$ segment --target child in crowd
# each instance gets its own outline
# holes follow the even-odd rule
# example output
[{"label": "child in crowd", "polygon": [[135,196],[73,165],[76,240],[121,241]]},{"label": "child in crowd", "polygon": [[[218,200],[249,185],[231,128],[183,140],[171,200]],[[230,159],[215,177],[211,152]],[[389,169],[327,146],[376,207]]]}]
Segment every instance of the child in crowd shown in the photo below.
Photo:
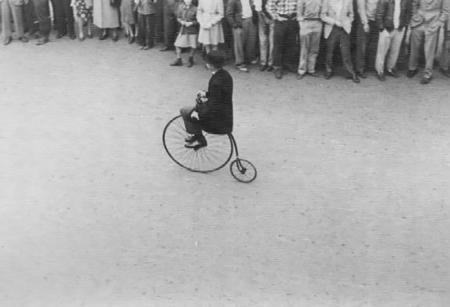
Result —
[{"label": "child in crowd", "polygon": [[178,36],[175,42],[176,51],[177,59],[170,66],[182,66],[181,51],[182,48],[189,48],[190,50],[188,63],[188,67],[192,67],[194,63],[194,54],[197,47],[198,30],[197,25],[196,15],[197,11],[197,7],[192,4],[192,0],[184,0],[184,4],[180,4],[177,13],[177,19],[180,25],[181,25]]},{"label": "child in crowd", "polygon": [[138,12],[138,43],[141,45],[143,50],[147,50],[153,47],[154,43],[154,37],[156,21],[156,13],[157,9],[156,4],[158,0],[135,0],[137,12]]},{"label": "child in crowd", "polygon": [[78,40],[83,41],[85,37],[84,34],[84,26],[87,26],[87,34],[89,38],[92,38],[92,10],[93,4],[92,0],[72,0],[71,3],[74,13],[75,20],[78,28]]},{"label": "child in crowd", "polygon": [[135,15],[135,5],[134,0],[122,0],[121,3],[120,8],[121,22],[123,26],[125,35],[128,37],[128,41],[131,45],[135,40],[135,22],[136,24]]}]

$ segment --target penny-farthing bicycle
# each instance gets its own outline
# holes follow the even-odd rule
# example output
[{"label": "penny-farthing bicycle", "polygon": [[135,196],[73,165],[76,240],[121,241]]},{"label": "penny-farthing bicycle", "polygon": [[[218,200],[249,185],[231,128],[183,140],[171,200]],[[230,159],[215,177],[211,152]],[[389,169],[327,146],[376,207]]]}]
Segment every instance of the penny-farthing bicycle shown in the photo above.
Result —
[{"label": "penny-farthing bicycle", "polygon": [[232,134],[212,134],[204,132],[204,135],[207,140],[207,146],[197,150],[185,147],[185,138],[189,135],[186,130],[182,117],[179,115],[169,121],[165,126],[162,137],[165,150],[171,159],[180,166],[192,172],[205,173],[209,173],[223,168],[231,159],[234,151],[237,157],[230,163],[230,172],[235,179],[241,182],[248,183],[253,181],[257,175],[257,171],[254,165],[247,160],[239,158],[239,155],[236,141]]}]

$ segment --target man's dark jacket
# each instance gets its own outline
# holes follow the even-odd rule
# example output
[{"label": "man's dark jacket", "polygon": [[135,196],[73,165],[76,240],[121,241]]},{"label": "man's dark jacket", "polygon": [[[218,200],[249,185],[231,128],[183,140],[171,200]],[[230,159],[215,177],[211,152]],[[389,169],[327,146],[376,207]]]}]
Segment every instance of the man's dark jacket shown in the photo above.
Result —
[{"label": "man's dark jacket", "polygon": [[[395,0],[379,0],[376,11],[376,22],[379,29],[381,32],[385,29],[391,32],[394,28],[394,18]],[[410,21],[412,9],[411,0],[401,0],[400,7],[399,28],[400,30],[404,27],[408,25]]]},{"label": "man's dark jacket", "polygon": [[198,104],[196,108],[199,115],[201,125],[203,130],[210,133],[223,134],[231,133],[233,128],[233,105],[232,101],[233,87],[233,81],[231,76],[225,69],[219,69],[211,78],[209,82],[207,95],[208,101],[203,104]]}]

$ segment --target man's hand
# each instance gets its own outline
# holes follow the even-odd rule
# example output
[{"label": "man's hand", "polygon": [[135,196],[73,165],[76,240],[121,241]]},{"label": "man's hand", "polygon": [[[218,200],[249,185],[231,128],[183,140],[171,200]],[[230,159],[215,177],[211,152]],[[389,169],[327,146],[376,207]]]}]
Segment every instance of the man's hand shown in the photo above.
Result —
[{"label": "man's hand", "polygon": [[368,22],[367,24],[366,22],[363,26],[363,28],[364,32],[369,33],[370,30]]},{"label": "man's hand", "polygon": [[195,118],[195,119],[199,120],[198,112],[197,111],[193,111],[191,114],[191,118]]}]

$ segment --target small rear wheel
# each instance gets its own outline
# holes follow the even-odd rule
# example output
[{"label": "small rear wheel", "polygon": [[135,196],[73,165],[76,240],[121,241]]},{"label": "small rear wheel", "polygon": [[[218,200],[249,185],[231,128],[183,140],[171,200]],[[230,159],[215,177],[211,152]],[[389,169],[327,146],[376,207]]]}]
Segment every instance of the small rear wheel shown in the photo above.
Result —
[{"label": "small rear wheel", "polygon": [[244,183],[249,183],[256,179],[257,173],[257,171],[255,167],[250,161],[244,159],[236,158],[230,165],[230,171],[233,177],[237,180]]}]

